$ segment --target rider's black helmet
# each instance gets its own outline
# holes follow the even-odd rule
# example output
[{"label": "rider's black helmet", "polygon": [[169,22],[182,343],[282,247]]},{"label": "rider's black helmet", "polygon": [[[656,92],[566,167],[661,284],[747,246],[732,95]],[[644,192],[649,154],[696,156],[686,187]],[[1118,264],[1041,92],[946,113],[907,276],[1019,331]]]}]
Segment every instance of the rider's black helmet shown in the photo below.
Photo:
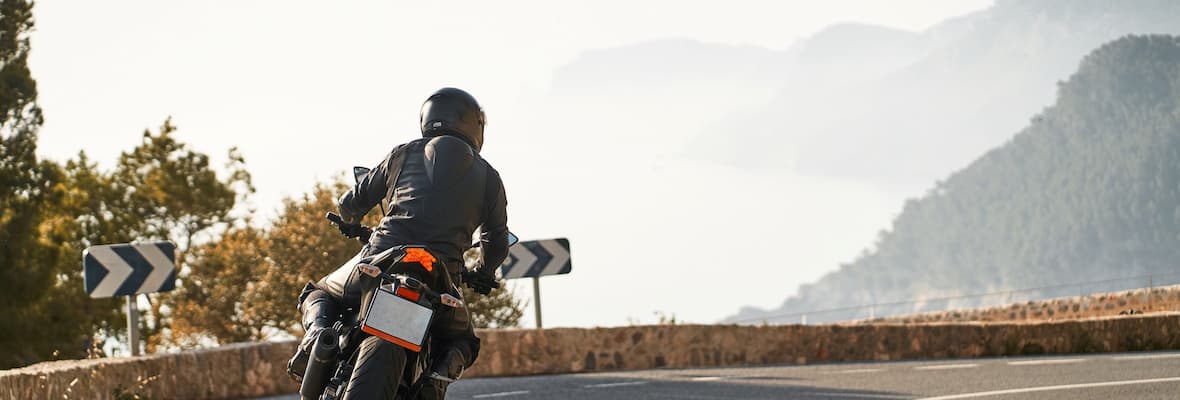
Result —
[{"label": "rider's black helmet", "polygon": [[420,113],[420,126],[423,137],[432,137],[444,135],[451,135],[461,138],[469,144],[478,152],[482,148],[484,127],[486,123],[486,118],[482,109],[474,97],[465,91],[454,88],[442,88],[435,92],[423,103]]}]

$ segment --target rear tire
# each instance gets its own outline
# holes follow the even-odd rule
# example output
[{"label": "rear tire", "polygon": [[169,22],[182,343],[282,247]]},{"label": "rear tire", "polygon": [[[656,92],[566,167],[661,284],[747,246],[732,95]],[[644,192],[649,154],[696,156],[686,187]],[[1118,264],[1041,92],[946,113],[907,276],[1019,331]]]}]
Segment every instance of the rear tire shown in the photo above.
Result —
[{"label": "rear tire", "polygon": [[383,400],[392,400],[397,393],[398,387],[407,358],[406,350],[398,346],[374,336],[370,336],[364,339],[359,346],[357,360],[351,376],[351,380],[343,396],[343,400],[366,400],[370,399]]}]

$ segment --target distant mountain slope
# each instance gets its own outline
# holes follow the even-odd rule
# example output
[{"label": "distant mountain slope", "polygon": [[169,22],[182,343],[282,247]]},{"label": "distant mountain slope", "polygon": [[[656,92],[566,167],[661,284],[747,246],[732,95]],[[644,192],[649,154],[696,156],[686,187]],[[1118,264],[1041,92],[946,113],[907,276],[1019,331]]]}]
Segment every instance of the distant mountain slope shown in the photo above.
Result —
[{"label": "distant mountain slope", "polygon": [[912,187],[925,185],[1007,139],[1054,98],[1055,83],[1069,75],[1085,53],[1108,41],[1129,34],[1180,34],[1180,1],[1164,0],[1001,0],[988,9],[945,21],[920,33],[862,24],[836,24],[781,50],[670,39],[588,51],[555,71],[548,96],[538,100],[538,125],[567,127],[603,135],[602,140],[643,137],[667,153],[709,162],[761,170],[788,171]]},{"label": "distant mountain slope", "polygon": [[[992,8],[961,18],[953,19],[906,39],[907,46],[893,45],[920,56],[903,66],[896,63],[911,57],[890,57],[879,53],[856,62],[890,65],[886,76],[867,77],[848,71],[842,79],[784,78],[786,84],[769,104],[752,111],[741,112],[703,131],[694,149],[711,157],[736,141],[761,140],[768,154],[751,154],[749,147],[732,150],[720,158],[736,165],[793,169],[809,174],[887,182],[892,181],[925,184],[1004,141],[1053,98],[1054,83],[1066,77],[1087,52],[1108,41],[1129,34],[1180,34],[1180,2],[1165,0],[1026,0],[997,2]],[[817,45],[825,42],[812,38]],[[783,70],[785,76],[795,71]]]},{"label": "distant mountain slope", "polygon": [[552,86],[553,93],[559,95],[581,95],[618,88],[645,90],[663,90],[682,84],[729,82],[735,84],[746,82],[753,83],[774,78],[767,75],[758,76],[750,73],[769,63],[775,63],[776,52],[757,47],[717,45],[682,39],[646,42],[628,46],[587,51],[572,62],[555,71]]},{"label": "distant mountain slope", "polygon": [[[751,46],[737,46],[676,39],[650,41],[627,46],[587,51],[554,72],[548,96],[537,101],[537,125],[557,126],[591,135],[598,140],[641,138],[650,141],[634,147],[656,148],[664,155],[679,154],[706,127],[728,116],[735,117],[747,111],[759,110],[786,87],[805,97],[816,98],[826,95],[832,87],[844,87],[881,78],[921,58],[939,44],[918,38],[918,34],[883,27],[858,24],[839,24],[831,26],[785,50],[778,51]],[[731,152],[709,148],[696,153],[714,160],[714,153],[724,159]],[[714,138],[735,138],[739,136],[732,128]],[[800,89],[816,88],[821,91],[801,93]],[[737,142],[727,141],[722,146]]]},{"label": "distant mountain slope", "polygon": [[[1056,101],[1015,137],[939,183],[919,200],[909,200],[889,231],[883,232],[872,250],[815,283],[803,286],[776,311],[746,309],[728,321],[756,322],[773,315],[926,297],[934,297],[1148,274],[1180,274],[1180,154],[1180,38],[1173,36],[1130,36],[1102,46],[1084,58],[1077,72],[1059,87]],[[827,319],[865,317],[864,310],[826,315]]]},{"label": "distant mountain slope", "polygon": [[[916,60],[924,52],[917,34],[884,27],[860,24],[837,24],[824,29],[782,52],[751,46],[737,46],[707,43],[684,39],[658,40],[620,47],[587,51],[568,64],[557,69],[552,80],[552,95],[559,97],[604,94],[620,94],[616,91],[683,92],[683,87],[712,86],[746,87],[757,89],[774,89],[791,80],[812,81],[819,79],[854,80],[859,77],[879,75]],[[699,93],[694,98],[668,99],[686,101],[708,101],[708,93]],[[626,97],[615,100],[627,101]]]}]

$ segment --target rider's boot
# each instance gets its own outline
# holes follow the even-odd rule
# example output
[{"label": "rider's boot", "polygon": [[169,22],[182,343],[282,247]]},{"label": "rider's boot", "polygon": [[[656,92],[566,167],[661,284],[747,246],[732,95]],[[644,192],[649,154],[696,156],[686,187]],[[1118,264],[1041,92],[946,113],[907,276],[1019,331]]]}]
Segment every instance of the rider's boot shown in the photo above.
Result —
[{"label": "rider's boot", "polygon": [[288,362],[287,371],[291,378],[297,381],[302,381],[312,349],[320,334],[326,333],[330,334],[332,327],[339,318],[339,312],[336,303],[326,292],[318,289],[308,292],[300,307],[303,312],[303,325],[305,329],[305,334],[297,349],[296,353]]},{"label": "rider's boot", "polygon": [[460,378],[464,370],[468,365],[467,357],[458,349],[452,347],[446,350],[446,353],[437,359],[433,365],[433,369],[423,382],[422,389],[418,398],[425,400],[444,399],[447,386]]}]

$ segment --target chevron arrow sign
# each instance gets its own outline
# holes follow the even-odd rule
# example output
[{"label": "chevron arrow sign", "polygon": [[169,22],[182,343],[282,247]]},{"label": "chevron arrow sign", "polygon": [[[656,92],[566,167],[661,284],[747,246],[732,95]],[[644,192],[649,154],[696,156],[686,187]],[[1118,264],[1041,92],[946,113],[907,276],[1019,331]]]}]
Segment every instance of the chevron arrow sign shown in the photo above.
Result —
[{"label": "chevron arrow sign", "polygon": [[164,241],[141,243],[92,246],[83,251],[84,280],[86,292],[93,298],[100,298],[169,291],[175,288],[176,271],[175,266],[175,243]]},{"label": "chevron arrow sign", "polygon": [[567,238],[530,241],[523,241],[510,248],[509,255],[501,266],[501,273],[503,278],[510,279],[562,274],[568,274],[572,269],[570,253],[570,245]]}]

